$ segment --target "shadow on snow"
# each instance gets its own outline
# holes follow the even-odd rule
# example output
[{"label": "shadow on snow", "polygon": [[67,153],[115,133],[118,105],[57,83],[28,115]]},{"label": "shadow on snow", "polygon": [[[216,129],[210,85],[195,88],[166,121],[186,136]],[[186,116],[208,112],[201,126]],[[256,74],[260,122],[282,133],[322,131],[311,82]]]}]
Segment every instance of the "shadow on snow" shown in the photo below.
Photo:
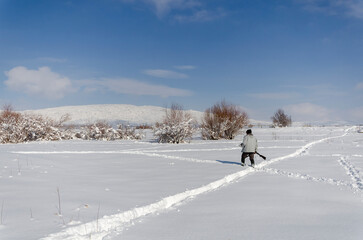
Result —
[{"label": "shadow on snow", "polygon": [[221,160],[216,160],[216,161],[221,163],[224,164],[240,165],[242,164],[239,162],[224,161]]}]

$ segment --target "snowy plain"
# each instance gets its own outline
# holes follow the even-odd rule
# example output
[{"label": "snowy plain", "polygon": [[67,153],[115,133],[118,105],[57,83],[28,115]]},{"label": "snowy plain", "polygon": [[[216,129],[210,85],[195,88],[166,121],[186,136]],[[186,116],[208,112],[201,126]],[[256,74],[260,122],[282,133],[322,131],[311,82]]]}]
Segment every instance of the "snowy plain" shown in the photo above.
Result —
[{"label": "snowy plain", "polygon": [[126,240],[157,239],[293,239],[363,239],[363,134],[358,132],[356,127],[293,127],[280,129],[264,128],[253,128],[254,135],[259,139],[259,152],[267,157],[266,162],[256,156],[257,168],[239,166],[241,135],[232,140],[208,141],[195,138],[190,143],[174,145],[156,143],[149,134],[146,139],[138,141],[116,141],[110,142],[77,140],[56,142],[40,142],[0,145],[0,239],[9,240],[40,239],[48,240],[63,239],[121,239]]}]

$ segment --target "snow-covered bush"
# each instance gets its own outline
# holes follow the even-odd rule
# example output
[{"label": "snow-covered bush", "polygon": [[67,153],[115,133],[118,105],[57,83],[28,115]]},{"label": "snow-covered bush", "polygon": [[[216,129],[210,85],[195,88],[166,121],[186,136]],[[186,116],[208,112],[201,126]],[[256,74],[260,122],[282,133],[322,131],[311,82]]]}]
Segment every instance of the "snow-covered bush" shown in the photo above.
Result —
[{"label": "snow-covered bush", "polygon": [[139,129],[152,129],[154,128],[150,125],[146,124],[140,124],[142,125],[138,125],[134,128]]},{"label": "snow-covered bush", "polygon": [[78,132],[75,135],[76,138],[80,138],[86,140],[100,140],[109,141],[121,139],[140,139],[144,136],[143,135],[136,131],[134,127],[127,126],[123,125],[118,125],[117,129],[111,128],[113,127],[109,124],[105,122],[96,122],[96,123],[88,125],[84,127]]},{"label": "snow-covered bush", "polygon": [[201,127],[202,129],[202,136],[204,139],[215,140],[222,138],[228,139],[232,139],[238,134],[239,130],[248,124],[248,117],[247,113],[240,109],[236,106],[232,104],[226,103],[225,101],[221,101],[205,111],[203,118]]},{"label": "snow-covered bush", "polygon": [[66,139],[71,139],[71,134],[61,130],[60,127],[62,127],[52,120],[41,116],[31,115],[23,115],[23,136],[27,136],[26,141],[34,141],[41,140],[50,141],[54,141]]},{"label": "snow-covered bush", "polygon": [[71,135],[67,133],[60,130],[61,122],[56,122],[50,119],[35,115],[26,115],[15,112],[10,106],[5,106],[3,110],[0,115],[0,143],[18,143],[32,141],[38,141],[42,140],[51,141],[66,139],[70,139]]},{"label": "snow-covered bush", "polygon": [[95,122],[97,123],[87,125],[82,128],[81,131],[75,134],[75,137],[80,138],[86,140],[107,140],[105,141],[114,140],[118,138],[118,136],[117,131],[112,128],[108,123],[104,122]]},{"label": "snow-covered bush", "polygon": [[176,104],[172,104],[171,109],[166,109],[166,113],[164,118],[161,123],[156,123],[154,127],[154,134],[157,138],[158,142],[163,143],[182,143],[191,138],[195,131],[192,117],[189,113],[185,112],[181,106]]},{"label": "snow-covered bush", "polygon": [[123,124],[119,125],[116,131],[118,132],[119,136],[120,139],[137,140],[139,140],[143,138],[144,137],[142,133],[137,131],[136,132],[136,127],[131,127],[127,125],[121,125]]}]

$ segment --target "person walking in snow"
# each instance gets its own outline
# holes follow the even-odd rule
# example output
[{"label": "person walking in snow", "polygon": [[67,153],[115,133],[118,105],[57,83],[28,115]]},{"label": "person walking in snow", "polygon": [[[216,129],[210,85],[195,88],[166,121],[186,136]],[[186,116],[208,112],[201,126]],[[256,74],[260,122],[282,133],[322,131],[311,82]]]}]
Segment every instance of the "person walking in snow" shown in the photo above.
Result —
[{"label": "person walking in snow", "polygon": [[257,151],[258,146],[257,139],[253,136],[251,128],[246,131],[246,134],[243,139],[243,141],[240,146],[242,147],[241,165],[244,166],[245,166],[245,160],[248,156],[249,157],[251,164],[252,167],[256,166],[255,165],[254,159],[254,155]]}]

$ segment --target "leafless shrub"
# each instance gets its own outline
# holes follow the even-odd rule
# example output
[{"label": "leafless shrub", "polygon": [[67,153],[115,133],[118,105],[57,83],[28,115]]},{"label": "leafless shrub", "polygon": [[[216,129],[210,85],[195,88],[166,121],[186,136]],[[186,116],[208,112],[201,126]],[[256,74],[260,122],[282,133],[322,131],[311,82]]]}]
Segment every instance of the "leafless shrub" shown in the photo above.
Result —
[{"label": "leafless shrub", "polygon": [[95,123],[87,125],[82,128],[80,132],[76,133],[75,137],[80,138],[86,140],[113,140],[117,139],[117,131],[112,128],[111,125],[106,122],[102,121],[100,121]]},{"label": "leafless shrub", "polygon": [[11,105],[5,105],[0,115],[0,143],[18,143],[32,141],[47,140],[52,141],[66,139],[68,139],[72,136],[68,135],[58,129],[59,124],[52,120],[38,115],[27,115],[18,113],[14,111]]},{"label": "leafless shrub", "polygon": [[119,138],[122,139],[135,140],[139,140],[143,138],[144,137],[141,133],[136,131],[136,127],[132,127],[128,125],[126,125],[120,124],[122,125],[118,125],[117,132],[119,134]]},{"label": "leafless shrub", "polygon": [[15,112],[12,107],[11,105],[3,105],[3,110],[0,115],[0,142],[3,143],[16,143],[23,140],[22,139],[21,132],[18,127],[22,121],[22,117],[21,114]]},{"label": "leafless shrub", "polygon": [[242,110],[235,105],[228,103],[224,100],[220,102],[207,109],[204,114],[201,127],[202,129],[202,136],[204,139],[215,140],[222,138],[229,139],[233,139],[238,133],[238,131],[248,124],[248,117],[247,113]]},{"label": "leafless shrub", "polygon": [[161,123],[157,122],[154,127],[154,135],[157,136],[158,142],[163,143],[176,143],[176,144],[184,142],[188,139],[192,139],[191,138],[194,132],[193,120],[191,114],[184,111],[182,106],[177,104],[172,104],[171,108],[165,110],[165,117]]},{"label": "leafless shrub", "polygon": [[58,127],[58,125],[54,120],[40,116],[41,115],[24,115],[22,116],[23,122],[23,131],[22,135],[27,137],[25,141],[49,140],[53,141],[60,140],[66,138],[63,134]]},{"label": "leafless shrub", "polygon": [[63,124],[71,120],[71,115],[69,113],[65,113],[67,114],[62,115],[57,123],[57,127],[58,126],[60,127],[65,125]]},{"label": "leafless shrub", "polygon": [[117,129],[112,128],[112,126],[106,122],[102,121],[100,121],[93,124],[90,124],[85,126],[78,132],[75,135],[76,138],[80,138],[86,140],[100,140],[109,141],[123,139],[140,139],[144,136],[138,132],[135,131],[137,130],[133,127],[128,126],[124,125],[118,125]]},{"label": "leafless shrub", "polygon": [[291,116],[289,116],[286,114],[285,114],[284,110],[280,109],[279,108],[271,118],[275,127],[284,127],[291,126],[292,123]]},{"label": "leafless shrub", "polygon": [[139,129],[153,129],[153,127],[149,125],[145,124],[141,124],[143,125],[138,125],[134,128]]}]

